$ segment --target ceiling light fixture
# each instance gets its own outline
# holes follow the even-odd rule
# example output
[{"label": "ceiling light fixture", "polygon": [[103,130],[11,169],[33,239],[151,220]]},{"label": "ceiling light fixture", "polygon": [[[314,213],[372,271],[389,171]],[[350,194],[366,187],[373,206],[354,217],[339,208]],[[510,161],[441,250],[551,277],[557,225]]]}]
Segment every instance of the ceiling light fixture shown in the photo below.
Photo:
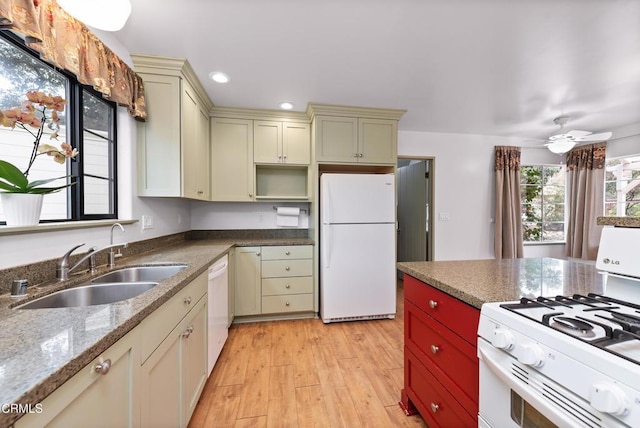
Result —
[{"label": "ceiling light fixture", "polygon": [[288,102],[283,102],[280,104],[280,108],[286,110],[290,110],[295,106],[292,103]]},{"label": "ceiling light fixture", "polygon": [[213,72],[209,73],[209,77],[215,82],[224,84],[225,83],[229,83],[231,79],[230,78],[226,73],[215,71],[217,72]]},{"label": "ceiling light fixture", "polygon": [[86,25],[100,30],[109,31],[117,31],[122,29],[131,13],[131,4],[130,0],[57,0],[58,4],[70,15],[77,19]]},{"label": "ceiling light fixture", "polygon": [[556,154],[563,154],[569,151],[576,145],[576,141],[570,139],[562,138],[558,138],[551,143],[547,144],[547,148],[552,152]]}]

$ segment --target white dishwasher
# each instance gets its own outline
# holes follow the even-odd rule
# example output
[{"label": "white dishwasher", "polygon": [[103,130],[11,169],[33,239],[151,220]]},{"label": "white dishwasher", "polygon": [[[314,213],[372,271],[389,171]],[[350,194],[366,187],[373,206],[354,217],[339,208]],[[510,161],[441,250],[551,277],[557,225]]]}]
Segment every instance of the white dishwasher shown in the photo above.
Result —
[{"label": "white dishwasher", "polygon": [[208,276],[208,373],[210,375],[213,368],[228,336],[228,329],[227,325],[228,317],[228,254],[209,267]]}]

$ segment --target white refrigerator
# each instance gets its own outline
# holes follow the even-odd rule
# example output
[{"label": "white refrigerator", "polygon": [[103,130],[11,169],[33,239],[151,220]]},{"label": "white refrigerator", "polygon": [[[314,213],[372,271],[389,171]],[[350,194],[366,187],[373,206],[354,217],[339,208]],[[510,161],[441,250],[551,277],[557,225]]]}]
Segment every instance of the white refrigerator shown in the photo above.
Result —
[{"label": "white refrigerator", "polygon": [[396,269],[395,174],[339,174],[325,173],[320,176],[321,189],[320,198],[320,315],[324,323],[342,321],[387,318],[394,318],[396,310]]}]

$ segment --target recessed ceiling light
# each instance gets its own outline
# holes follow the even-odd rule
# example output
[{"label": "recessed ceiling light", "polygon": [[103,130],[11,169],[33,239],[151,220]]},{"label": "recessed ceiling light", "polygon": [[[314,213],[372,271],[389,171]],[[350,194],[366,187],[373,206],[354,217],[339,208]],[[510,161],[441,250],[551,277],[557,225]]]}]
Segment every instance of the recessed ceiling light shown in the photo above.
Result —
[{"label": "recessed ceiling light", "polygon": [[218,83],[226,83],[230,82],[230,78],[226,73],[220,72],[211,72],[210,74],[209,72],[209,77],[213,80]]},{"label": "recessed ceiling light", "polygon": [[291,110],[294,106],[292,103],[288,102],[283,102],[280,104],[280,108],[283,109],[287,110]]}]

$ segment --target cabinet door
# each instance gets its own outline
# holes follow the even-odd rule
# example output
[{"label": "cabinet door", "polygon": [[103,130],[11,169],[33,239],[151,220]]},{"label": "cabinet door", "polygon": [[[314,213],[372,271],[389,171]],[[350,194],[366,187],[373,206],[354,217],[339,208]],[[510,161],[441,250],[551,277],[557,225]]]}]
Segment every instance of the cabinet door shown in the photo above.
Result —
[{"label": "cabinet door", "polygon": [[181,331],[177,326],[141,367],[141,394],[142,398],[141,415],[142,428],[169,427],[174,428],[180,426],[180,405],[181,401],[180,392],[180,357]]},{"label": "cabinet door", "polygon": [[254,197],[253,140],[253,124],[251,120],[211,118],[211,201],[251,201]]},{"label": "cabinet door", "polygon": [[254,139],[253,146],[255,163],[280,163],[284,162],[282,148],[282,143],[283,131],[282,122],[276,121],[256,121],[254,123]]},{"label": "cabinet door", "polygon": [[[28,414],[16,422],[15,428],[46,426],[51,427],[139,427],[140,416],[138,400],[140,396],[138,387],[139,363],[139,356],[137,355],[138,329],[134,329],[104,352],[99,357],[62,385],[42,402],[43,413]],[[110,361],[110,366],[107,372],[103,374],[95,368],[98,363],[104,365]]]},{"label": "cabinet door", "polygon": [[197,403],[206,382],[208,374],[207,366],[208,362],[207,355],[208,350],[207,341],[207,297],[201,299],[197,305],[193,308],[183,322],[181,338],[182,342],[181,362],[183,394],[182,401],[182,426],[186,428]]},{"label": "cabinet door", "polygon": [[148,116],[148,122],[138,124],[138,150],[137,154],[138,166],[138,196],[170,196],[177,197],[181,196],[181,167],[180,163],[181,153],[181,140],[181,98],[180,79],[176,77],[141,73],[144,82]]},{"label": "cabinet door", "polygon": [[370,119],[362,118],[357,120],[359,125],[358,136],[359,155],[358,160],[361,163],[372,163],[397,164],[397,121],[393,120],[375,119]]},{"label": "cabinet door", "polygon": [[197,199],[206,200],[210,200],[210,186],[211,182],[210,171],[210,140],[209,136],[210,128],[210,118],[208,112],[201,106],[199,106],[197,126],[198,129],[197,138],[198,145],[196,162],[195,166],[197,171],[196,184],[197,182]]},{"label": "cabinet door", "polygon": [[282,151],[283,161],[290,164],[298,164],[309,165],[310,161],[310,126],[306,123],[284,122],[283,125],[283,130]]},{"label": "cabinet door", "polygon": [[235,249],[231,249],[228,254],[229,258],[228,271],[229,278],[228,279],[228,283],[229,287],[228,292],[228,320],[227,327],[230,327],[232,323],[235,316],[235,290],[236,288],[235,284],[236,280],[235,267],[236,264],[235,259]]},{"label": "cabinet door", "polygon": [[182,100],[182,148],[181,165],[183,178],[182,183],[182,196],[194,199],[200,198],[204,191],[199,188],[199,178],[201,174],[198,170],[199,165],[200,147],[198,140],[199,120],[199,106],[195,94],[189,85],[183,81]]},{"label": "cabinet door", "polygon": [[358,161],[358,140],[357,135],[358,127],[357,118],[321,116],[316,116],[316,157],[319,162],[331,161],[336,162],[352,162],[354,163]]},{"label": "cabinet door", "polygon": [[235,263],[235,315],[239,316],[260,314],[261,310],[261,274],[260,276],[261,251],[261,247],[242,247],[236,248]]}]

